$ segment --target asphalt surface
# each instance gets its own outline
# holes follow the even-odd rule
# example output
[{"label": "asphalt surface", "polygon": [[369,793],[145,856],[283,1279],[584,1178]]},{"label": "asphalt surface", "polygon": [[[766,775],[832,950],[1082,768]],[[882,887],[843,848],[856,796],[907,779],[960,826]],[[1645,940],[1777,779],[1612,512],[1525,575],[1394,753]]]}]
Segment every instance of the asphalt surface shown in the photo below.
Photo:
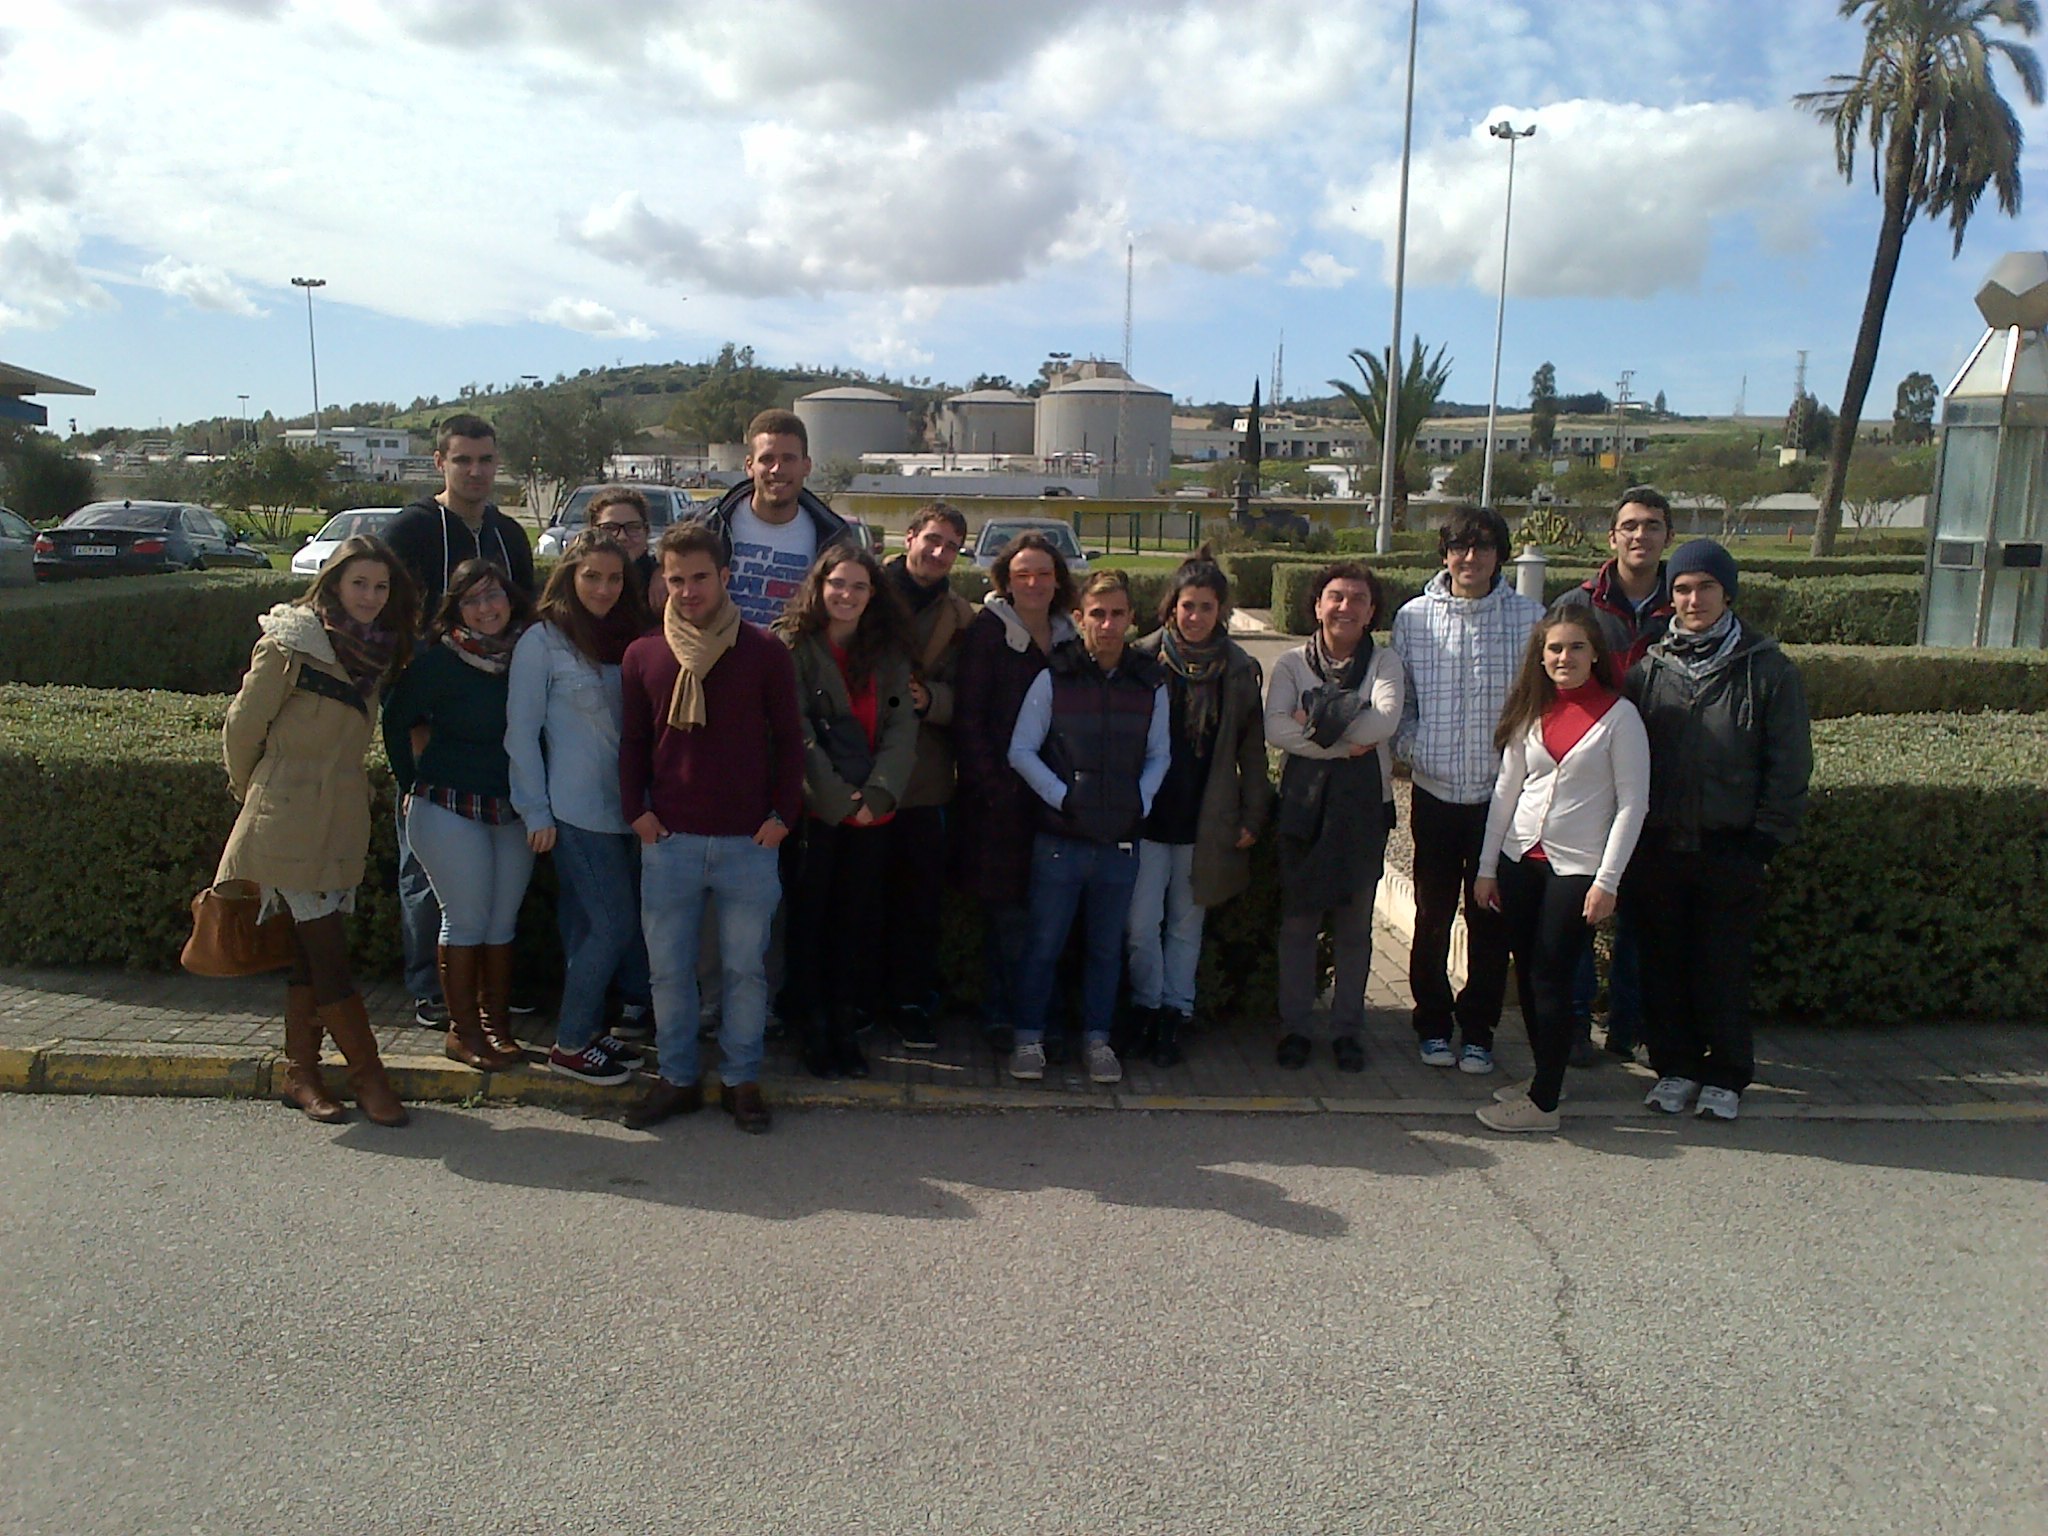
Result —
[{"label": "asphalt surface", "polygon": [[542,1111],[420,1108],[410,1129],[316,1128],[273,1104],[7,1097],[0,1099],[0,1222],[6,1233],[0,1333],[0,1528],[8,1532],[778,1532],[2025,1533],[2047,1531],[2048,1206],[2038,1125],[1583,1124],[1556,1140],[1507,1141],[1466,1123],[1341,1116],[785,1113],[769,1138],[745,1138],[714,1112],[643,1135]]}]

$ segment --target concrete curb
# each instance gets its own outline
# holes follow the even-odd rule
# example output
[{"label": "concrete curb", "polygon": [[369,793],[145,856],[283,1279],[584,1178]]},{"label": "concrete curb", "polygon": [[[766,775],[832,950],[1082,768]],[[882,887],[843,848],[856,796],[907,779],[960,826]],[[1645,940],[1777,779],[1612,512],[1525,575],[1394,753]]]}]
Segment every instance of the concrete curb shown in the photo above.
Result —
[{"label": "concrete curb", "polygon": [[[823,1083],[799,1079],[768,1084],[775,1107],[955,1113],[1076,1110],[1214,1114],[1319,1114],[1429,1120],[1469,1120],[1479,1102],[1451,1098],[1365,1099],[1265,1095],[1229,1096],[1090,1092],[1064,1088],[994,1087],[872,1082]],[[247,1099],[276,1097],[281,1060],[270,1048],[53,1040],[34,1046],[0,1048],[0,1093]],[[549,1073],[538,1066],[486,1074],[438,1057],[394,1054],[383,1058],[395,1086],[407,1102],[465,1105],[522,1105],[605,1119],[621,1114],[633,1096],[633,1087],[598,1087]],[[1982,1123],[2048,1123],[2048,1100],[1958,1104],[1817,1104],[1763,1100],[1744,1105],[1743,1120],[1783,1121]],[[1689,1120],[1649,1109],[1632,1097],[1569,1102],[1562,1111],[1569,1122],[1623,1120],[1677,1125]],[[337,1096],[348,1097],[341,1063],[329,1059],[325,1074]]]}]

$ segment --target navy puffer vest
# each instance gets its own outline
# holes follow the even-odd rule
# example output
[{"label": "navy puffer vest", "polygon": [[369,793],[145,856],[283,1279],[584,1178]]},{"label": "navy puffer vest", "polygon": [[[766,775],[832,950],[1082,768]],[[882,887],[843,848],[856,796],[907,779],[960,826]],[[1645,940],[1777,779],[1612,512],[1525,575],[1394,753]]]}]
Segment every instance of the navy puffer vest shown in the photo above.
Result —
[{"label": "navy puffer vest", "polygon": [[1039,826],[1054,835],[1108,844],[1131,842],[1138,837],[1143,821],[1141,781],[1156,689],[1163,678],[1154,660],[1126,647],[1114,675],[1104,676],[1079,640],[1063,643],[1051,656],[1052,721],[1040,756],[1070,789],[1061,810],[1040,804]]}]

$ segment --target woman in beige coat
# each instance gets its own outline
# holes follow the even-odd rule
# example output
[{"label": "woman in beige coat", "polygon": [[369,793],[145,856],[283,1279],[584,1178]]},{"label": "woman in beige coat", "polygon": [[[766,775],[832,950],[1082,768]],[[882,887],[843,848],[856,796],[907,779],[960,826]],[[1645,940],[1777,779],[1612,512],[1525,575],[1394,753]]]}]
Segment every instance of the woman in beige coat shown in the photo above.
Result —
[{"label": "woman in beige coat", "polygon": [[327,1092],[320,1073],[322,1035],[331,1035],[348,1064],[350,1085],[363,1112],[378,1125],[404,1125],[407,1116],[385,1073],[360,995],[350,975],[345,924],[364,874],[370,827],[370,790],[363,760],[376,723],[378,693],[406,662],[416,621],[412,583],[391,551],[379,540],[357,536],[341,544],[302,599],[274,607],[258,621],[262,634],[223,728],[224,753],[230,790],[242,805],[217,871],[216,882],[249,881],[261,888],[263,917],[287,912],[293,924],[297,959],[287,978],[285,1099],[317,1122],[339,1122],[346,1112]]}]

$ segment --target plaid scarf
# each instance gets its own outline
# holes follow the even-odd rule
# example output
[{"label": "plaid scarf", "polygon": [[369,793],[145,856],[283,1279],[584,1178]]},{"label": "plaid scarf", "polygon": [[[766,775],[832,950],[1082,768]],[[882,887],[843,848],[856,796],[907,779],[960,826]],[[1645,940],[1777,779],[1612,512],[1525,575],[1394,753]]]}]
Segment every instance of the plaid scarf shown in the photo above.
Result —
[{"label": "plaid scarf", "polygon": [[457,625],[442,635],[442,644],[451,649],[465,663],[489,675],[502,677],[507,674],[513,650],[520,636],[520,630],[509,624],[496,635],[483,635],[466,626]]},{"label": "plaid scarf", "polygon": [[366,702],[374,700],[379,684],[388,670],[395,654],[397,638],[394,633],[373,623],[363,624],[343,614],[331,614],[323,611],[320,616],[335,657]]},{"label": "plaid scarf", "polygon": [[1221,686],[1228,659],[1226,643],[1219,628],[1203,646],[1190,645],[1171,622],[1163,628],[1160,657],[1170,677],[1177,681],[1183,696],[1183,729],[1188,745],[1198,757],[1206,752],[1219,723]]},{"label": "plaid scarf", "polygon": [[1733,611],[1729,610],[1713,625],[1704,631],[1690,632],[1675,625],[1665,633],[1661,648],[1690,672],[1697,674],[1707,671],[1733,648],[1740,637],[1741,629]]},{"label": "plaid scarf", "polygon": [[1350,692],[1356,688],[1370,662],[1374,647],[1373,637],[1369,629],[1362,634],[1359,644],[1348,659],[1340,663],[1331,658],[1325,646],[1319,625],[1311,634],[1306,649],[1307,659],[1311,669],[1321,681],[1334,685],[1339,691]]}]

